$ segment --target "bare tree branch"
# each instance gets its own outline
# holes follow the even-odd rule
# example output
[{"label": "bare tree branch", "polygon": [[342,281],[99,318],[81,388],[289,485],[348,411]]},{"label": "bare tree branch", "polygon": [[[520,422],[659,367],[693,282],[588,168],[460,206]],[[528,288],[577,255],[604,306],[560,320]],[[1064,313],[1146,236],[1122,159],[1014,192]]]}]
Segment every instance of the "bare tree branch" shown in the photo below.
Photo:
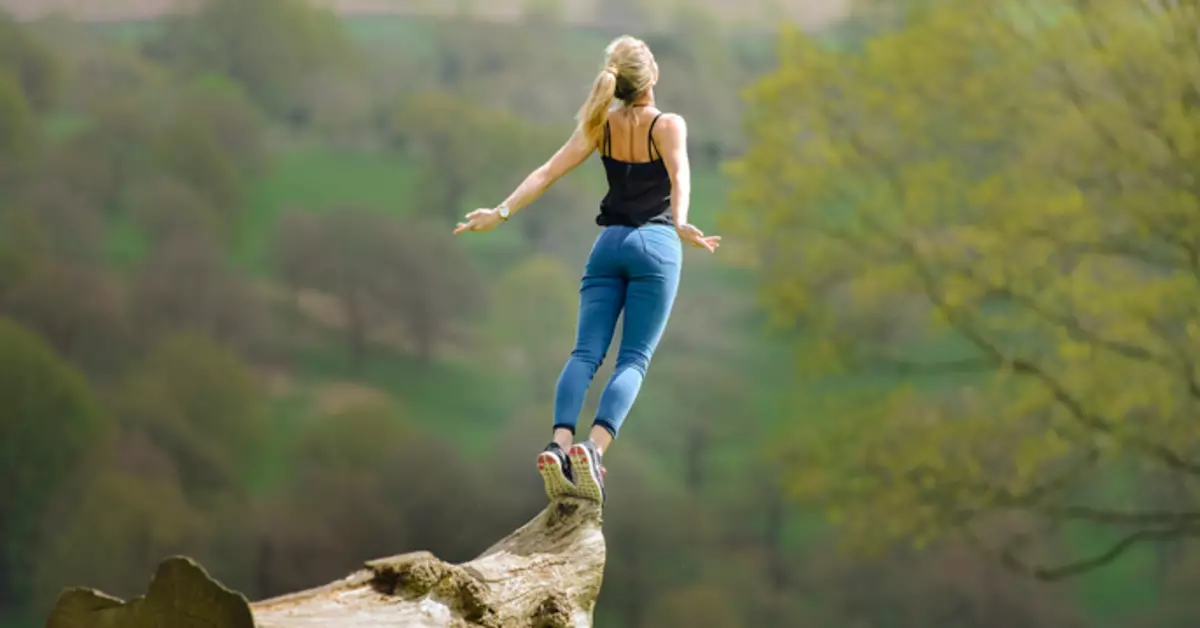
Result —
[{"label": "bare tree branch", "polygon": [[1109,421],[1088,411],[1081,402],[1068,392],[1062,384],[1031,360],[1008,357],[996,346],[985,338],[978,329],[969,324],[958,310],[946,303],[938,289],[937,282],[913,245],[907,242],[900,242],[908,251],[921,279],[927,296],[951,326],[980,350],[1000,365],[1008,365],[1014,372],[1029,375],[1043,384],[1077,421],[1095,431],[1115,438],[1159,460],[1172,469],[1200,476],[1200,464],[1185,459],[1168,447],[1138,435],[1118,432]]},{"label": "bare tree branch", "polygon": [[1180,525],[1200,523],[1200,511],[1157,511],[1135,512],[1107,510],[1083,506],[1043,506],[1037,508],[1036,512],[1051,517],[1062,519],[1086,521],[1097,523],[1120,525],[1164,525],[1169,524]]},{"label": "bare tree branch", "polygon": [[973,530],[966,528],[962,530],[964,538],[970,546],[980,553],[994,557],[1006,568],[1017,574],[1049,582],[1062,580],[1096,570],[1111,564],[1140,542],[1161,541],[1193,537],[1200,537],[1200,528],[1189,525],[1182,525],[1164,529],[1144,529],[1128,534],[1099,554],[1049,567],[1032,565],[1018,557],[1016,552],[1031,539],[1026,535],[1019,535],[998,549],[988,547]]},{"label": "bare tree branch", "polygon": [[[1053,567],[1026,568],[1033,577],[1045,581],[1056,581],[1079,575],[1109,565],[1137,544],[1142,542],[1171,540],[1180,538],[1200,536],[1200,530],[1193,528],[1178,527],[1162,530],[1144,529],[1130,534],[1114,544],[1107,550],[1097,555],[1087,558]],[[1014,564],[1021,564],[1019,560],[1010,555],[1007,560]]]}]

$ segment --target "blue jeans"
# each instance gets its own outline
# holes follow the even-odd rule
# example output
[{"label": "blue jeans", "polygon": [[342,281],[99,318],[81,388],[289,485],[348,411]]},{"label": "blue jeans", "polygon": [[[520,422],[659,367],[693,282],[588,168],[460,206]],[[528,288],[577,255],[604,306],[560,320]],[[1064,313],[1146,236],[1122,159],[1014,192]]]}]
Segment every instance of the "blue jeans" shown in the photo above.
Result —
[{"label": "blue jeans", "polygon": [[619,316],[624,309],[622,337],[614,371],[600,399],[594,424],[605,428],[615,438],[638,394],[653,354],[668,321],[679,283],[682,261],[682,246],[674,227],[660,225],[647,225],[639,228],[620,226],[607,226],[596,239],[588,259],[582,280],[576,344],[558,380],[555,400],[554,427],[574,431],[588,388],[612,341]]}]

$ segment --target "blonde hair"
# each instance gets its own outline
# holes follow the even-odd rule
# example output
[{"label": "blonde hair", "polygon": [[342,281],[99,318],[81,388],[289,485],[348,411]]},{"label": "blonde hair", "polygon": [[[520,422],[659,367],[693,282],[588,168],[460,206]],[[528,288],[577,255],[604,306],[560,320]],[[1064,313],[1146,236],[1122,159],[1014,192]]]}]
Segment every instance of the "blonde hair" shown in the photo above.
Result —
[{"label": "blonde hair", "polygon": [[577,117],[581,130],[594,145],[599,146],[603,139],[603,128],[608,119],[610,106],[615,98],[627,103],[634,101],[649,90],[654,82],[657,69],[653,54],[643,40],[624,34],[610,42],[605,50],[605,65],[595,80],[589,97],[580,109]]}]

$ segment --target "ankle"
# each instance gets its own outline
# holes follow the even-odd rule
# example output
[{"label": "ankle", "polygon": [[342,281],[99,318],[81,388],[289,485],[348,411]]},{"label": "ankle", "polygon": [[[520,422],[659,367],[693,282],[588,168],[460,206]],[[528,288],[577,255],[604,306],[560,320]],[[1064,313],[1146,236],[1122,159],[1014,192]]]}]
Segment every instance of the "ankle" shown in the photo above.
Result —
[{"label": "ankle", "polygon": [[565,451],[570,449],[573,443],[574,438],[574,434],[568,430],[560,428],[555,430],[553,438],[553,442]]}]

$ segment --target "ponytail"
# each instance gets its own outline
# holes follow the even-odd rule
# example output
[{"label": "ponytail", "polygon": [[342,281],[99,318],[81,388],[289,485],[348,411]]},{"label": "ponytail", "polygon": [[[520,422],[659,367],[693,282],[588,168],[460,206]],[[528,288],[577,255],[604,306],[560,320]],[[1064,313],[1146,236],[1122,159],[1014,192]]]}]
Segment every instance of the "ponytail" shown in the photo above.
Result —
[{"label": "ponytail", "polygon": [[603,131],[616,92],[617,72],[614,67],[609,66],[602,71],[595,80],[589,97],[579,111],[578,120],[581,130],[594,146],[599,147],[603,140]]}]

